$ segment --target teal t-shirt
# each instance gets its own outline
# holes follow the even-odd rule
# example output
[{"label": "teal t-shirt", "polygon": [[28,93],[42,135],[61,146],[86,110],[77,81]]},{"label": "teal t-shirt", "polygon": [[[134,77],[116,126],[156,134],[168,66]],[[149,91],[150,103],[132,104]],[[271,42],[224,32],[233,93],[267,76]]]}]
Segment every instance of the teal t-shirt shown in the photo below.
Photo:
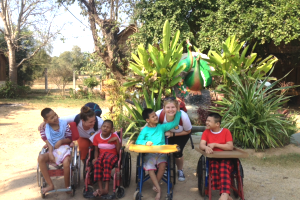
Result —
[{"label": "teal t-shirt", "polygon": [[155,127],[150,127],[146,126],[140,133],[136,141],[136,144],[144,145],[149,141],[153,142],[153,145],[165,145],[165,137],[164,133],[167,131],[172,129],[178,125],[180,120],[181,115],[181,111],[177,111],[175,117],[175,119],[171,122],[164,124],[157,124],[157,126]]}]

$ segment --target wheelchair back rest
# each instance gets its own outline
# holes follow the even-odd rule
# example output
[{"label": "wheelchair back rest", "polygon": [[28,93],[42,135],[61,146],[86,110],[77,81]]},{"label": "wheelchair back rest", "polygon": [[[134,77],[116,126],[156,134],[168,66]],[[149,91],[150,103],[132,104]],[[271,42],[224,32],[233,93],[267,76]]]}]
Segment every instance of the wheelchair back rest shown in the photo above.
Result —
[{"label": "wheelchair back rest", "polygon": [[75,141],[79,139],[79,133],[77,127],[76,122],[73,122],[69,123],[69,124],[72,134],[72,141]]},{"label": "wheelchair back rest", "polygon": [[123,138],[122,127],[119,132],[118,130],[117,133],[118,137],[119,135],[121,146],[122,144],[122,136]]}]

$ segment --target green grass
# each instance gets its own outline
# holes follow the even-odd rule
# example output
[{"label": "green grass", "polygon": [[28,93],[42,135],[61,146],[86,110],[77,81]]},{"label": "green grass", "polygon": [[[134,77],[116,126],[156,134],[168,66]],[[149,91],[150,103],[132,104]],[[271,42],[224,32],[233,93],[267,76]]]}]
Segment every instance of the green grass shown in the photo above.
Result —
[{"label": "green grass", "polygon": [[276,155],[269,156],[265,156],[261,158],[259,158],[255,156],[250,156],[250,157],[245,159],[241,159],[243,164],[245,162],[250,164],[253,165],[272,166],[276,166],[289,167],[300,166],[300,154],[294,153],[288,153],[290,154],[276,156]]},{"label": "green grass", "polygon": [[48,93],[44,92],[46,91],[42,89],[32,89],[31,92],[24,97],[20,97],[13,99],[0,99],[0,104],[9,103],[18,103],[31,106],[40,107],[78,107],[78,109],[85,104],[89,102],[94,102],[100,105],[101,108],[106,107],[108,105],[106,101],[99,98],[83,99],[73,99],[67,96],[68,95],[68,91],[66,91],[66,94],[64,99],[62,96],[59,90],[52,90]]}]

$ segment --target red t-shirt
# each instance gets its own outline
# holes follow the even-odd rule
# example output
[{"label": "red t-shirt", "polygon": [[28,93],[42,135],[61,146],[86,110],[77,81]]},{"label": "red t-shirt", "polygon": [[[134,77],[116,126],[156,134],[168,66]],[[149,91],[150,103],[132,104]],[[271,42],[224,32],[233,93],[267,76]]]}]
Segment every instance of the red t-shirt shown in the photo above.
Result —
[{"label": "red t-shirt", "polygon": [[98,146],[99,150],[99,155],[106,152],[111,153],[117,155],[117,151],[116,148],[117,142],[115,141],[111,143],[108,143],[109,140],[114,137],[117,137],[119,140],[120,142],[120,139],[117,133],[113,133],[107,138],[102,138],[101,131],[95,135],[93,139],[93,144],[94,146]]},{"label": "red t-shirt", "polygon": [[[216,133],[217,132],[211,132],[213,131],[209,130],[208,129],[203,132],[201,140],[205,140],[207,143],[208,144],[212,143],[225,144],[230,141],[233,141],[231,133],[228,129],[224,128],[222,128],[220,132]],[[213,151],[223,151],[222,149],[218,148],[214,148]]]}]

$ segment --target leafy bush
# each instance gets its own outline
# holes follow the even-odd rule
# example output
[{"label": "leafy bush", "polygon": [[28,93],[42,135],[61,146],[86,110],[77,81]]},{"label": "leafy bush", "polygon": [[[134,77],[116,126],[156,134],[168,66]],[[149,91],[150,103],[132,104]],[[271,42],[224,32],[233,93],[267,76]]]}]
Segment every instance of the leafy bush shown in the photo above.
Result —
[{"label": "leafy bush", "polygon": [[266,77],[261,84],[257,78],[256,81],[250,80],[250,78],[245,75],[242,81],[241,78],[237,73],[233,72],[233,74],[227,74],[233,83],[235,85],[231,88],[222,88],[222,91],[216,91],[227,95],[222,100],[215,103],[224,107],[211,107],[210,111],[220,113],[223,117],[222,122],[222,126],[229,129],[232,133],[235,144],[247,148],[263,149],[273,147],[278,147],[284,145],[286,139],[297,130],[295,120],[291,117],[287,117],[283,114],[277,112],[284,103],[288,101],[290,97],[286,96],[282,93],[278,92],[284,89],[292,88],[293,86],[282,88],[273,88],[278,84],[280,80],[276,81],[269,86],[265,88],[264,84],[267,82],[268,77]]},{"label": "leafy bush", "polygon": [[[221,48],[223,52],[214,51],[210,50],[208,54],[209,59],[204,59],[216,70],[211,72],[212,76],[219,77],[221,83],[227,87],[230,87],[234,84],[228,76],[228,74],[233,74],[233,71],[240,76],[248,76],[249,80],[255,81],[258,78],[263,78],[270,71],[273,66],[278,60],[275,56],[270,55],[263,60],[257,59],[256,61],[257,53],[253,53],[255,46],[253,48],[249,56],[247,56],[249,46],[247,46],[245,41],[239,43],[235,36],[229,36],[225,42],[223,42]],[[242,47],[245,47],[243,51],[241,52]],[[269,79],[275,79],[270,77],[269,77]]]},{"label": "leafy bush", "polygon": [[15,98],[20,96],[27,95],[30,91],[31,90],[29,86],[19,86],[15,84],[14,85],[11,81],[7,81],[3,86],[0,86],[0,98]]},{"label": "leafy bush", "polygon": [[90,77],[85,79],[84,78],[83,84],[84,82],[84,85],[91,89],[91,90],[95,87],[101,83],[98,81],[97,81],[96,77]]}]

